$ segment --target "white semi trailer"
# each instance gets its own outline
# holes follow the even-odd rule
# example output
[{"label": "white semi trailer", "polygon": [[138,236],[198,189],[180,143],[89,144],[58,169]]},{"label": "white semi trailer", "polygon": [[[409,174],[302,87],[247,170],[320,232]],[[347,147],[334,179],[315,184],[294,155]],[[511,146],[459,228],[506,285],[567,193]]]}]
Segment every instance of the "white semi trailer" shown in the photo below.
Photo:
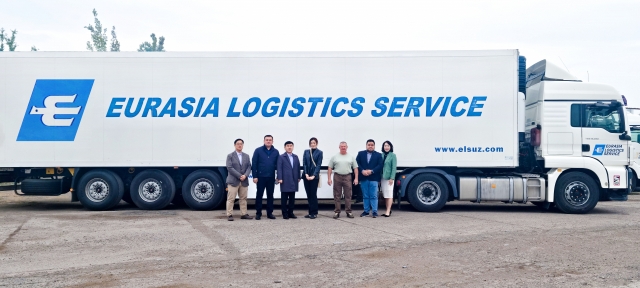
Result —
[{"label": "white semi trailer", "polygon": [[[301,155],[310,137],[318,137],[325,167],[341,141],[347,141],[353,154],[364,148],[367,139],[392,141],[398,157],[397,195],[421,211],[438,211],[450,200],[481,202],[533,203],[548,206],[553,204],[566,213],[587,213],[601,200],[626,200],[630,188],[629,149],[630,132],[620,94],[611,86],[583,82],[544,60],[525,70],[524,58],[515,50],[477,51],[358,52],[116,53],[68,52],[0,53],[0,178],[22,184],[20,195],[57,195],[69,192],[88,209],[99,210],[111,209],[123,199],[143,209],[160,209],[181,198],[193,209],[214,209],[225,200],[226,155],[233,151],[233,139],[242,138],[250,155],[268,133],[274,136],[276,149],[289,139],[296,144],[295,153]],[[325,183],[319,192],[319,198],[332,198],[331,188]],[[255,197],[255,188],[250,188],[250,197]]]}]

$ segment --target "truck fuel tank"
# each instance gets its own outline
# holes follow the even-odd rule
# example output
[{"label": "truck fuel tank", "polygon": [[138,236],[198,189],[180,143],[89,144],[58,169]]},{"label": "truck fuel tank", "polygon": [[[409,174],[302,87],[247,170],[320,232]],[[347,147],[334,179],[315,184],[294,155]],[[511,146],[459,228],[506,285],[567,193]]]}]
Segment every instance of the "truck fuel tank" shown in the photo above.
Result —
[{"label": "truck fuel tank", "polygon": [[464,200],[476,202],[487,201],[501,201],[511,203],[515,202],[522,203],[526,203],[529,201],[545,201],[546,192],[545,191],[545,179],[535,175],[516,175],[512,176],[486,177],[475,176],[477,177],[459,177],[460,200]]}]

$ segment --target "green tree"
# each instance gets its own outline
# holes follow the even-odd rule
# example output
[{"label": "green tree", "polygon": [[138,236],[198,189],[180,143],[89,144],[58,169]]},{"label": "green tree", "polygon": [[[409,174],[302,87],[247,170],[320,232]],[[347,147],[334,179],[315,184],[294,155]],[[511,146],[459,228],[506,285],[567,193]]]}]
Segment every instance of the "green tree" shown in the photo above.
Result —
[{"label": "green tree", "polygon": [[35,45],[31,47],[31,51],[38,51],[38,49]]},{"label": "green tree", "polygon": [[3,51],[4,51],[5,33],[5,32],[4,28],[0,28],[0,52]]},{"label": "green tree", "polygon": [[5,32],[4,28],[0,28],[0,51],[4,51],[5,47],[5,42],[9,50],[7,51],[15,51],[16,47],[17,47],[16,38],[17,30],[11,30],[11,36],[9,37]]},{"label": "green tree", "polygon": [[114,52],[119,52],[120,50],[120,43],[117,39],[116,33],[115,30],[115,26],[112,26],[111,37],[112,35],[110,50]]},{"label": "green tree", "polygon": [[5,39],[6,37],[4,28],[0,28],[0,52],[3,51],[4,51],[4,45]]},{"label": "green tree", "polygon": [[139,45],[138,53],[139,52],[165,52],[164,47],[164,43],[165,39],[162,35],[160,38],[156,38],[156,36],[153,32],[150,36],[152,40],[152,42],[151,43],[147,42],[146,41]]},{"label": "green tree", "polygon": [[[94,25],[89,24],[89,25],[83,27],[91,32],[91,41],[87,41],[87,50],[92,51],[104,52],[107,51],[107,45],[108,39],[107,32],[107,28],[103,29],[102,25],[100,21],[97,17],[98,15],[97,11],[93,8]],[[112,35],[110,51],[116,52],[120,51],[120,44],[117,38],[115,31],[115,26],[112,26],[111,36]]]}]

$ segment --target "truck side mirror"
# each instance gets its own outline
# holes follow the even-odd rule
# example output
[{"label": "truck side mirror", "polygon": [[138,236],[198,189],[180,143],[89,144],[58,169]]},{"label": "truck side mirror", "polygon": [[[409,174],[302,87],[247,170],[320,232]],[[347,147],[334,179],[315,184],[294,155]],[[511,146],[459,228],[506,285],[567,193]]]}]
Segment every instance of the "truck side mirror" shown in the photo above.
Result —
[{"label": "truck side mirror", "polygon": [[619,134],[619,139],[622,140],[626,141],[630,141],[632,140],[630,135],[628,135],[626,131],[625,132],[620,135]]}]

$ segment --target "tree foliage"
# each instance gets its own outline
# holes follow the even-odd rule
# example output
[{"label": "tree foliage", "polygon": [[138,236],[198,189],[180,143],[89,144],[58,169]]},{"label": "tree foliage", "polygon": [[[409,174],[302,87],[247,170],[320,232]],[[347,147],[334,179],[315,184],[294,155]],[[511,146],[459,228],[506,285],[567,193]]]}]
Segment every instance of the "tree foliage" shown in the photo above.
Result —
[{"label": "tree foliage", "polygon": [[164,43],[165,39],[162,35],[160,38],[157,38],[155,34],[153,32],[150,36],[152,40],[152,42],[150,43],[146,41],[139,45],[138,53],[139,52],[164,52]]},{"label": "tree foliage", "polygon": [[[104,52],[107,51],[107,45],[108,39],[107,32],[107,28],[103,29],[102,24],[97,17],[98,15],[97,11],[93,8],[94,23],[84,27],[91,32],[91,41],[87,41],[87,50],[92,51]],[[120,51],[120,44],[117,38],[115,31],[115,26],[113,26],[111,33],[112,37],[110,50],[115,52]]]},{"label": "tree foliage", "polygon": [[5,32],[4,28],[0,28],[0,51],[4,51],[5,47],[5,42],[9,51],[15,51],[16,47],[17,47],[16,38],[17,30],[11,30],[11,36],[8,36]]},{"label": "tree foliage", "polygon": [[115,26],[112,26],[111,37],[112,35],[110,50],[114,52],[119,52],[120,50],[120,43],[117,39],[116,33],[115,30]]},{"label": "tree foliage", "polygon": [[38,49],[35,45],[31,47],[31,51],[38,51]]}]

